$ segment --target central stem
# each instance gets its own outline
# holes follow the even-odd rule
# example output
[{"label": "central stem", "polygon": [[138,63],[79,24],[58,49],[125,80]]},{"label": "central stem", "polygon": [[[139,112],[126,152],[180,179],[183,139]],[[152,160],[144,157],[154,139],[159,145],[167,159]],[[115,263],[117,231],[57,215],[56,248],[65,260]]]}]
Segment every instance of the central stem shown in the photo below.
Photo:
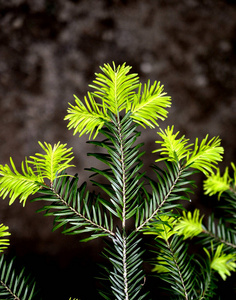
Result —
[{"label": "central stem", "polygon": [[121,153],[120,157],[122,172],[122,202],[123,206],[122,211],[122,228],[123,234],[122,232],[123,252],[123,256],[122,260],[123,268],[124,291],[125,296],[125,300],[129,299],[128,291],[127,268],[127,263],[126,234],[126,230],[125,232],[126,226],[126,172],[125,168],[124,149],[122,136],[121,129],[121,125],[119,115],[117,117],[118,130],[120,147],[120,153]]},{"label": "central stem", "polygon": [[128,290],[127,273],[127,266],[126,262],[127,258],[126,257],[126,237],[124,232],[123,234],[123,272],[124,284],[124,288],[125,300],[128,300],[129,298],[128,294]]},{"label": "central stem", "polygon": [[121,130],[121,125],[120,120],[118,115],[118,132],[120,141],[120,149],[121,157],[120,157],[122,172],[122,197],[123,203],[122,216],[122,226],[123,232],[125,232],[126,220],[126,175],[124,157],[124,150],[122,137]]}]

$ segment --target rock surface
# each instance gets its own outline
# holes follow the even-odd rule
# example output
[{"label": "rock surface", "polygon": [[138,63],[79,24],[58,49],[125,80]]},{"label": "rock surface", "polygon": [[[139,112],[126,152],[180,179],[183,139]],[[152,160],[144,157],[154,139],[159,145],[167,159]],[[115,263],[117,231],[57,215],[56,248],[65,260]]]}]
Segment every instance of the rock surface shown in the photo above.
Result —
[{"label": "rock surface", "polygon": [[[202,1],[192,0],[175,1],[153,0],[82,0],[78,1],[74,0],[0,0],[0,164],[8,163],[11,155],[18,166],[25,157],[39,151],[37,141],[46,141],[52,143],[61,142],[73,146],[76,158],[75,163],[83,181],[85,179],[83,169],[93,163],[85,154],[92,151],[85,142],[88,137],[73,137],[72,132],[68,132],[64,118],[69,102],[73,102],[73,93],[82,99],[86,92],[88,84],[94,79],[94,73],[99,71],[99,66],[114,61],[118,64],[125,62],[133,67],[133,71],[139,73],[142,82],[160,80],[168,94],[172,96],[173,103],[167,120],[160,124],[162,128],[175,123],[175,128],[192,140],[196,137],[203,138],[208,132],[210,136],[220,136],[225,150],[225,158],[221,165],[222,169],[232,161],[235,162],[236,150],[235,130],[236,126],[236,6],[233,1],[206,0]],[[41,206],[37,204],[28,205],[24,208],[16,202],[10,209],[6,201],[1,203],[0,220],[10,227],[12,244],[11,253],[17,255],[36,273],[43,273],[44,278],[38,279],[47,293],[43,299],[67,299],[71,296],[83,299],[95,299],[94,267],[91,261],[101,261],[99,255],[102,245],[98,242],[81,244],[74,238],[62,236],[59,232],[51,233],[52,220],[33,212]],[[146,150],[149,154],[155,147],[155,130],[145,130],[142,135],[146,143]],[[149,165],[154,161],[154,155],[149,155],[145,162]],[[77,277],[69,281],[76,266]],[[86,283],[91,280],[91,289],[87,290]],[[204,204],[200,201],[199,206],[204,209]]]}]

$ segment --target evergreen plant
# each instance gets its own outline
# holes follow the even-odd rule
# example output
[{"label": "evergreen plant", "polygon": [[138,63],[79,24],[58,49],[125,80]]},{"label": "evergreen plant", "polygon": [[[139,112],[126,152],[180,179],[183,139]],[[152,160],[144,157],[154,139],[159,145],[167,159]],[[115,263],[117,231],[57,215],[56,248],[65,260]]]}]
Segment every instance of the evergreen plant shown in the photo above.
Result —
[{"label": "evergreen plant", "polygon": [[[222,177],[216,165],[222,160],[223,150],[219,137],[208,138],[208,134],[201,142],[197,139],[192,143],[169,125],[165,130],[159,129],[157,137],[157,148],[153,157],[156,163],[152,165],[153,177],[148,176],[143,170],[143,143],[139,143],[140,135],[139,126],[153,128],[159,126],[159,121],[167,118],[168,109],[171,105],[171,99],[164,91],[163,85],[157,82],[142,85],[137,74],[130,73],[131,67],[125,64],[117,66],[113,63],[104,65],[90,86],[93,90],[82,101],[75,95],[75,103],[70,105],[65,119],[68,123],[68,129],[79,135],[89,134],[90,143],[103,151],[87,154],[104,163],[104,168],[90,167],[91,181],[101,192],[88,191],[86,183],[80,183],[77,175],[68,175],[66,170],[73,165],[73,150],[60,142],[54,145],[39,142],[42,151],[23,160],[19,173],[11,157],[8,165],[0,165],[0,195],[3,199],[8,197],[11,205],[17,198],[24,206],[29,196],[33,196],[33,201],[41,201],[43,206],[40,210],[46,216],[54,216],[53,231],[61,227],[64,234],[76,235],[87,234],[83,241],[101,238],[107,242],[103,254],[107,259],[109,265],[103,266],[104,289],[98,292],[105,299],[130,300],[149,299],[150,295],[145,287],[145,282],[149,280],[144,272],[143,263],[144,252],[151,247],[154,267],[153,272],[164,281],[163,287],[168,290],[169,299],[212,299],[216,293],[218,276],[225,280],[236,267],[236,237],[235,233],[236,197],[236,167],[232,164],[234,175],[230,178],[228,168]],[[213,214],[208,219],[208,225],[204,225],[204,220],[199,211],[187,211],[182,202],[189,201],[195,185],[191,175],[196,172],[203,172],[207,178],[204,184],[205,193],[210,195],[217,194],[225,200],[222,207],[224,214],[216,224]],[[14,272],[13,261],[7,264],[3,254],[0,260],[0,299],[35,299],[35,285],[22,272],[18,275]],[[0,225],[0,252],[9,244],[7,226]],[[203,250],[201,255],[189,252],[188,247],[190,242],[198,241]],[[153,245],[145,247],[142,241],[144,234],[154,236]]]}]

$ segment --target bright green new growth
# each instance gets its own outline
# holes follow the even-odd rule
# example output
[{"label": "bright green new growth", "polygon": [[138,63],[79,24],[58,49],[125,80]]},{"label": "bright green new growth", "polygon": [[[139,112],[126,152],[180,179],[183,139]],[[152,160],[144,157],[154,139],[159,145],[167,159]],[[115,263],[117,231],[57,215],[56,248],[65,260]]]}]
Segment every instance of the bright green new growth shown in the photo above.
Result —
[{"label": "bright green new growth", "polygon": [[[164,239],[166,241],[173,235],[177,233],[177,231],[175,230],[178,219],[174,218],[175,217],[170,217],[166,215],[162,215],[162,216],[156,218],[156,221],[151,228],[148,225],[144,233],[145,234],[151,234],[156,236],[156,238]],[[151,229],[150,231],[148,230]]]},{"label": "bright green new growth", "polygon": [[[167,112],[166,108],[171,106],[170,97],[163,93],[163,86],[156,82],[151,87],[149,82],[142,90],[142,85],[139,81],[137,74],[128,74],[131,68],[131,67],[124,65],[116,67],[113,63],[113,69],[110,65],[106,64],[101,69],[104,73],[96,74],[96,80],[93,81],[94,85],[89,85],[96,90],[92,93],[88,92],[89,101],[85,96],[85,104],[75,96],[76,100],[76,105],[74,106],[70,104],[70,108],[68,110],[68,114],[65,118],[65,120],[69,120],[68,128],[70,129],[74,128],[74,135],[78,132],[82,135],[85,133],[90,133],[90,138],[95,130],[94,137],[96,137],[100,129],[104,126],[105,122],[112,122],[112,118],[108,113],[109,111],[117,117],[121,111],[131,112],[130,116],[134,121],[143,126],[147,125],[152,128],[158,125],[157,118],[164,120],[167,116]],[[101,103],[96,102],[96,99],[101,100]],[[138,93],[134,92],[138,87]]]},{"label": "bright green new growth", "polygon": [[[193,144],[184,136],[179,137],[179,132],[174,133],[174,126],[159,131],[157,143],[160,147],[155,151],[161,155],[155,162],[164,161],[165,166],[162,170],[158,165],[153,165],[154,179],[149,178],[142,170],[143,165],[141,148],[143,144],[138,142],[140,132],[136,129],[140,126],[153,128],[159,125],[159,121],[166,118],[172,100],[167,96],[159,82],[141,84],[137,75],[130,73],[131,67],[125,65],[117,66],[106,64],[101,68],[102,73],[96,73],[96,78],[90,86],[93,90],[85,97],[83,102],[75,95],[75,105],[70,104],[65,120],[68,120],[68,129],[72,129],[80,135],[87,134],[94,139],[99,135],[105,137],[100,141],[94,140],[89,142],[104,151],[87,154],[103,162],[106,168],[100,169],[92,167],[88,170],[92,172],[91,182],[103,191],[98,194],[87,190],[86,182],[79,185],[79,177],[66,174],[67,169],[73,166],[71,162],[73,158],[72,148],[67,148],[65,144],[58,143],[54,145],[38,142],[43,151],[25,159],[21,166],[21,174],[17,170],[11,158],[10,165],[0,165],[0,196],[4,198],[9,197],[11,205],[17,198],[25,205],[27,198],[38,192],[39,196],[32,201],[47,201],[40,211],[46,216],[55,216],[53,231],[61,227],[64,234],[87,234],[83,241],[88,241],[99,237],[106,239],[107,245],[103,254],[110,263],[110,267],[104,267],[105,289],[99,292],[104,299],[129,300],[142,300],[148,295],[144,285],[146,277],[142,266],[144,249],[142,242],[142,234],[150,234],[155,236],[155,269],[170,286],[170,294],[176,299],[210,299],[214,294],[214,275],[212,270],[216,270],[222,276],[227,276],[235,269],[233,252],[236,246],[235,233],[227,228],[221,220],[216,228],[213,218],[209,219],[208,227],[203,226],[199,211],[185,213],[181,201],[188,200],[194,183],[189,177],[193,174],[192,168],[202,172],[208,176],[213,176],[213,170],[222,159],[223,149],[217,136],[209,140],[207,135],[200,143],[197,138]],[[204,270],[199,270],[197,257],[188,255],[188,245],[184,239],[193,237],[200,238],[206,249],[212,246],[219,263],[211,263],[215,260],[206,260]],[[2,257],[3,281],[7,281],[4,262]],[[230,213],[235,214],[235,206],[231,203]],[[224,244],[224,252],[217,248],[220,244]],[[100,175],[104,180],[96,179],[96,175]],[[214,191],[220,191],[215,186]]]},{"label": "bright green new growth", "polygon": [[10,206],[18,197],[24,206],[27,199],[30,195],[33,195],[41,189],[44,184],[44,179],[49,179],[51,184],[55,178],[57,174],[70,167],[71,167],[70,162],[73,159],[71,149],[67,149],[65,143],[64,145],[59,143],[53,146],[53,147],[45,142],[44,145],[39,142],[39,144],[43,150],[44,150],[45,154],[38,153],[30,157],[31,160],[27,159],[21,164],[22,174],[18,172],[12,159],[10,157],[11,166],[5,165],[6,166],[0,165],[0,195],[4,200],[8,195],[10,198]]},{"label": "bright green new growth", "polygon": [[35,156],[30,156],[31,161],[27,161],[36,167],[34,168],[37,168],[38,176],[39,176],[43,179],[49,179],[51,183],[56,179],[57,173],[60,173],[70,167],[74,167],[74,165],[70,165],[70,163],[73,159],[74,157],[72,152],[72,148],[67,149],[66,146],[68,145],[58,143],[53,146],[45,142],[44,141],[44,146],[40,141],[39,144],[44,151],[45,153],[46,154],[36,153]]},{"label": "bright green new growth", "polygon": [[0,253],[4,251],[6,248],[7,250],[7,246],[9,246],[10,242],[9,244],[9,239],[4,237],[11,235],[10,234],[8,231],[9,227],[2,224],[0,224]]},{"label": "bright green new growth", "polygon": [[204,188],[205,194],[209,194],[211,196],[215,194],[218,194],[218,198],[219,200],[223,192],[229,191],[236,192],[236,169],[235,165],[231,162],[232,169],[233,167],[234,174],[233,178],[230,177],[228,167],[226,168],[224,173],[222,177],[220,174],[220,170],[221,169],[217,168],[216,173],[209,176],[207,178],[204,182]]},{"label": "bright green new growth", "polygon": [[202,225],[202,221],[203,217],[204,216],[200,217],[200,211],[197,209],[194,210],[193,214],[189,211],[188,210],[187,215],[185,211],[183,211],[183,216],[179,218],[177,223],[174,228],[177,233],[184,236],[184,239],[191,238],[200,234],[204,229]]},{"label": "bright green new growth", "polygon": [[222,248],[223,250],[224,245],[222,243],[220,246],[219,244],[215,252],[214,252],[212,248],[212,257],[209,252],[205,247],[204,249],[207,254],[210,261],[210,265],[212,269],[213,269],[219,273],[223,280],[226,280],[226,277],[231,275],[230,271],[236,272],[236,253],[232,254],[231,253],[227,254],[223,253]]},{"label": "bright green new growth", "polygon": [[208,141],[208,135],[203,139],[199,146],[198,138],[196,138],[195,144],[188,144],[189,140],[182,136],[181,138],[177,138],[179,132],[173,134],[174,126],[170,127],[172,128],[168,127],[165,131],[162,130],[158,133],[162,139],[162,141],[156,141],[156,143],[161,144],[161,147],[153,152],[159,152],[163,157],[155,161],[157,162],[163,160],[173,161],[179,164],[184,168],[192,167],[202,172],[206,175],[213,172],[212,170],[218,162],[222,161],[222,155],[224,151],[223,147],[220,146],[220,140],[217,136]]},{"label": "bright green new growth", "polygon": [[0,195],[4,200],[8,195],[10,199],[10,206],[17,198],[25,205],[26,200],[30,195],[34,195],[40,188],[43,183],[41,176],[36,175],[32,169],[29,165],[27,159],[21,164],[22,174],[18,172],[11,157],[10,160],[11,166],[5,165],[6,166],[0,165],[0,186],[1,190]]}]

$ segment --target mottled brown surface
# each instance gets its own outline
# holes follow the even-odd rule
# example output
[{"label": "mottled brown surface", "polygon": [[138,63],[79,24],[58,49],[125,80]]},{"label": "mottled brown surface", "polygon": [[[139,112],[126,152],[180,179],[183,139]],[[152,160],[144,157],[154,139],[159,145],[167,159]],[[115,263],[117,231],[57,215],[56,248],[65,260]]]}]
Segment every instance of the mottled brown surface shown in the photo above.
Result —
[{"label": "mottled brown surface", "polygon": [[[50,1],[44,0],[0,0],[0,163],[4,164],[9,162],[9,156],[13,157],[18,166],[24,157],[39,151],[37,140],[53,143],[60,141],[74,147],[77,169],[83,180],[88,176],[83,173],[83,167],[89,167],[92,162],[85,152],[94,150],[86,144],[86,136],[79,139],[66,130],[67,123],[63,120],[69,102],[73,102],[73,93],[82,99],[99,66],[114,61],[118,64],[125,62],[133,67],[133,72],[138,72],[142,81],[152,80],[160,80],[173,101],[168,120],[160,124],[162,128],[174,124],[176,128],[192,140],[197,136],[202,139],[208,132],[210,136],[219,135],[226,150],[224,161],[221,165],[223,170],[231,161],[235,161],[236,149],[235,132],[236,96],[236,7],[233,1],[208,0],[204,1],[186,0],[182,1],[138,0],[134,1],[90,0],[73,1],[67,0]],[[18,203],[9,208],[6,201],[1,203],[0,220],[10,227],[12,244],[10,255],[15,254],[32,269],[33,274],[45,273],[40,278],[44,290],[51,289],[43,299],[67,299],[71,296],[87,299],[95,299],[93,282],[86,296],[86,284],[95,274],[93,261],[101,260],[95,252],[103,247],[100,242],[81,244],[75,238],[62,236],[59,232],[51,233],[52,220],[34,212],[40,205],[28,203],[25,209]],[[145,139],[148,155],[155,147],[155,130],[145,130],[141,136]],[[149,154],[145,161],[149,166],[156,157]],[[76,285],[70,282],[71,272],[76,273]],[[204,210],[204,204],[200,201],[197,205]],[[59,282],[51,281],[52,277],[58,278]],[[212,205],[208,203],[207,210]]]}]

